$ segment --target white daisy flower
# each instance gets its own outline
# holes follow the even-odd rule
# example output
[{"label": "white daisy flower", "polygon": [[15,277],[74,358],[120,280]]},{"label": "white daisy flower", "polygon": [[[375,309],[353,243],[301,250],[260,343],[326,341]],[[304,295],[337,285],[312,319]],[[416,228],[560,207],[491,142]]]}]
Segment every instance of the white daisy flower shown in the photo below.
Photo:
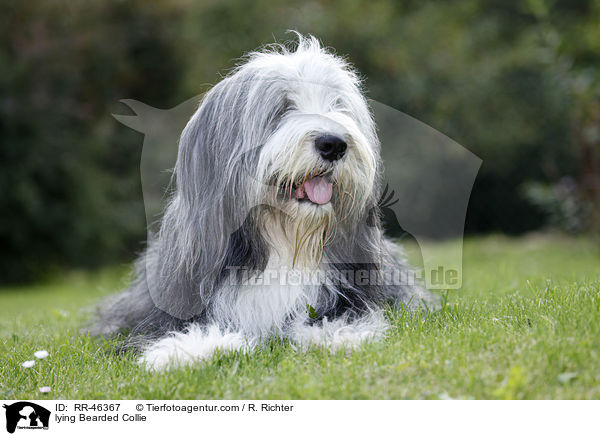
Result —
[{"label": "white daisy flower", "polygon": [[34,356],[39,359],[43,359],[49,356],[49,355],[48,351],[44,350],[39,350],[34,353]]}]

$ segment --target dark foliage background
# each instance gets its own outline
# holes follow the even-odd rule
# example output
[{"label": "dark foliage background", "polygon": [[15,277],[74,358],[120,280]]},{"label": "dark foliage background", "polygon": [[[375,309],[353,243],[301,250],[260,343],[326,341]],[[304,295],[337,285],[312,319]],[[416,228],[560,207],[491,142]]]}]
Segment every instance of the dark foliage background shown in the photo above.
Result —
[{"label": "dark foliage background", "polygon": [[193,1],[189,0],[121,1],[10,0],[3,2],[0,31],[0,282],[28,281],[65,267],[91,267],[130,260],[143,244],[145,223],[138,168],[143,137],[115,121],[110,113],[128,113],[118,100],[129,97],[159,108],[170,108],[214,84],[241,54],[266,43],[289,39],[287,28],[313,34],[345,56],[364,74],[370,97],[409,114],[434,127],[480,156],[484,160],[472,195],[466,225],[467,232],[502,232],[517,234],[553,225],[570,232],[591,231],[600,223],[598,162],[600,111],[600,0],[536,0],[508,2],[497,0],[439,1],[352,0],[348,1]]}]

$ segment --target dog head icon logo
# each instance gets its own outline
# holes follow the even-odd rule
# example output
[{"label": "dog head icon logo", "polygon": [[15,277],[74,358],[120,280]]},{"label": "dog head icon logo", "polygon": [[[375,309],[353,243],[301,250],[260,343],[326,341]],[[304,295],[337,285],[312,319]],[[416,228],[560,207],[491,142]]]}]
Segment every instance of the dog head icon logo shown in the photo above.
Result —
[{"label": "dog head icon logo", "polygon": [[17,402],[10,405],[2,405],[6,410],[6,428],[9,433],[14,433],[17,428],[32,429],[47,429],[49,425],[49,421],[51,412],[43,407],[31,402],[24,402]]},{"label": "dog head icon logo", "polygon": [[[480,158],[448,137],[414,118],[375,100],[367,100],[378,130],[382,161],[382,191],[375,206],[366,213],[366,229],[377,226],[380,221],[393,238],[402,238],[411,234],[421,249],[423,264],[423,281],[428,289],[460,289],[462,285],[462,240],[468,203],[473,185],[482,162]],[[166,201],[171,198],[174,178],[172,169],[176,166],[180,133],[206,96],[198,95],[171,109],[160,110],[134,100],[122,100],[136,115],[112,115],[121,123],[145,135],[140,164],[142,189],[150,240],[158,231],[159,217],[166,208]],[[252,209],[262,201],[255,199],[243,204],[247,208],[227,215],[230,223],[220,222],[221,229],[232,234],[240,228]],[[169,301],[163,302],[163,293],[150,287],[152,298],[159,308],[168,311]],[[316,122],[326,124],[329,120],[322,116],[313,114],[303,114],[302,123]],[[244,153],[250,157],[239,160],[248,163],[253,152],[262,148],[259,141],[255,147]],[[361,258],[348,258],[343,260],[347,264],[363,263]],[[251,180],[253,175],[237,174],[236,179]],[[264,186],[266,181],[257,179],[258,185]],[[437,244],[435,240],[446,240],[445,244]],[[215,166],[206,164],[207,172]],[[154,266],[150,265],[147,272],[151,274]],[[193,310],[185,316],[198,314]],[[195,161],[199,166],[200,156]]]}]

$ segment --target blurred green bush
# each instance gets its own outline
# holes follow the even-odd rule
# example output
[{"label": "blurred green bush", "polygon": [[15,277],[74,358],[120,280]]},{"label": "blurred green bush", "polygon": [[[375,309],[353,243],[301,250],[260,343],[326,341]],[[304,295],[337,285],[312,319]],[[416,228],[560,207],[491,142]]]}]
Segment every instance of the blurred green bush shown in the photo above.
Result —
[{"label": "blurred green bush", "polygon": [[2,140],[0,152],[0,281],[20,281],[38,278],[62,266],[91,267],[130,258],[143,239],[145,222],[138,175],[141,136],[121,126],[110,115],[119,108],[119,99],[126,97],[140,98],[151,104],[175,104],[182,94],[178,92],[183,66],[172,49],[177,46],[177,35],[169,27],[170,8],[151,7],[143,2],[102,1],[82,2],[36,0],[29,2],[4,2],[0,28],[0,129]]},{"label": "blurred green bush", "polygon": [[471,199],[466,231],[520,233],[547,225],[546,210],[522,192],[526,183],[553,185],[566,176],[573,179],[589,205],[599,204],[598,151],[600,52],[600,0],[507,2],[499,0],[438,1],[355,0],[194,2],[190,0],[128,1],[5,0],[0,25],[0,208],[0,282],[35,279],[59,266],[88,267],[131,259],[146,234],[138,170],[142,136],[117,123],[109,114],[128,112],[117,101],[129,97],[160,108],[171,107],[207,89],[244,53],[266,43],[290,39],[287,28],[315,35],[353,63],[364,76],[369,97],[412,115],[449,136],[484,159]]}]

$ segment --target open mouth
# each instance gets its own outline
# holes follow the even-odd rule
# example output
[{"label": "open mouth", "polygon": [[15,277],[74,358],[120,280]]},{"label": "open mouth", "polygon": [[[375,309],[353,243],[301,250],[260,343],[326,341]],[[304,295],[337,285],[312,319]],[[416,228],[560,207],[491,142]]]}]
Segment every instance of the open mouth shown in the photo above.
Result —
[{"label": "open mouth", "polygon": [[303,183],[296,187],[294,191],[294,197],[299,201],[307,201],[317,205],[322,205],[331,201],[333,188],[332,184],[324,174],[320,174],[306,179]]}]

